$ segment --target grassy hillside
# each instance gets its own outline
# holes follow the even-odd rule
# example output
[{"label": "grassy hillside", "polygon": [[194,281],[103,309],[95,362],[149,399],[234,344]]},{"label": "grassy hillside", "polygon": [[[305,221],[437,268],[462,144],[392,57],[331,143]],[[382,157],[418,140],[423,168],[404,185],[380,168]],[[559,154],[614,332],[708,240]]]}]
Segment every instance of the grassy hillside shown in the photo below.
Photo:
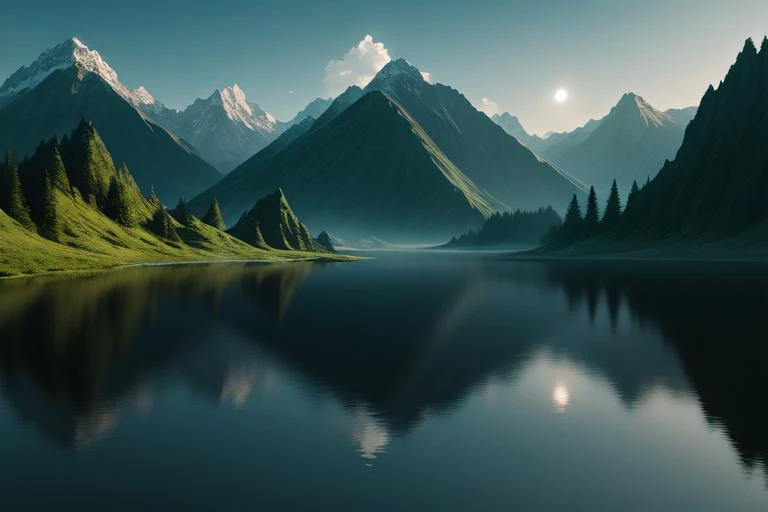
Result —
[{"label": "grassy hillside", "polygon": [[143,197],[127,168],[116,169],[110,155],[91,123],[82,122],[75,132],[63,139],[54,139],[40,145],[34,155],[17,167],[10,157],[0,163],[0,209],[0,244],[0,277],[105,268],[138,263],[207,260],[283,260],[301,258],[345,259],[344,257],[305,251],[280,251],[271,246],[256,247],[190,215],[171,217],[156,196]]},{"label": "grassy hillside", "polygon": [[80,201],[66,205],[65,209],[72,217],[67,222],[66,234],[62,243],[52,242],[25,228],[0,210],[0,277],[9,277],[47,273],[98,270],[141,263],[172,263],[192,261],[234,260],[288,261],[298,259],[352,260],[345,256],[320,253],[259,249],[196,220],[191,228],[175,223],[183,242],[170,242],[159,238],[144,228],[127,228],[113,222]]}]

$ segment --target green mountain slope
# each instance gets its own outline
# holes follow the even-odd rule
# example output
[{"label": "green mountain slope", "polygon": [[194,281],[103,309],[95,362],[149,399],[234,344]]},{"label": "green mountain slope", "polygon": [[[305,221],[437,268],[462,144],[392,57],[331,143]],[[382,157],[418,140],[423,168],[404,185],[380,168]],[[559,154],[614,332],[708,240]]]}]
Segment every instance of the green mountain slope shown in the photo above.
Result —
[{"label": "green mountain slope", "polygon": [[[24,225],[4,212],[0,215],[0,276],[109,267],[133,263],[220,259],[276,260],[287,258],[315,258],[319,253],[275,250],[269,247],[260,248],[238,239],[190,215],[179,222],[169,215],[155,195],[147,199],[141,193],[127,168],[117,169],[99,135],[90,123],[82,122],[75,132],[62,139],[55,139],[42,143],[33,156],[16,167],[9,159],[0,164],[0,198],[8,205],[6,186],[9,174],[18,175],[19,187],[14,188],[15,194],[23,193],[22,201],[15,201],[14,215],[22,220],[31,219],[35,224]],[[271,233],[275,228],[270,217],[263,220],[265,232]],[[295,244],[281,249],[300,249]],[[315,249],[310,243],[305,249]]]},{"label": "green mountain slope", "polygon": [[236,225],[228,232],[236,237],[258,247],[288,250],[311,251],[322,251],[323,249],[316,244],[309,231],[292,210],[282,190],[278,189],[277,191],[258,200],[252,210],[242,216]]},{"label": "green mountain slope", "polygon": [[13,148],[18,156],[31,155],[40,141],[67,134],[84,118],[94,122],[117,165],[127,164],[144,194],[148,193],[153,185],[162,200],[169,204],[182,196],[189,197],[212,185],[222,175],[194,153],[172,134],[149,121],[96,74],[83,72],[74,66],[67,69],[55,71],[34,88],[20,92],[11,102],[0,109],[0,149]]},{"label": "green mountain slope", "polygon": [[478,187],[453,164],[419,125],[401,106],[380,91],[368,94],[322,126],[316,125],[280,151],[271,152],[269,147],[229,175],[218,184],[190,203],[196,213],[205,208],[213,197],[218,197],[226,220],[237,218],[258,198],[281,187],[291,199],[295,211],[314,232],[323,230],[353,238],[372,236],[397,241],[437,241],[459,231],[478,226],[484,218],[503,208],[502,204]]}]

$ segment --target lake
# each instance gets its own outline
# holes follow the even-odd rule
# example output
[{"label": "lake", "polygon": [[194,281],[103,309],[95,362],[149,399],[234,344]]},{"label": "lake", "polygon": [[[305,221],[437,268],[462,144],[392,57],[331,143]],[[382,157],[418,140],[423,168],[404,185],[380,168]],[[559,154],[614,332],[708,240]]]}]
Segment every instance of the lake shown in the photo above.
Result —
[{"label": "lake", "polygon": [[352,263],[222,264],[135,268],[85,277],[4,282],[0,284],[0,504],[1,510],[372,510],[376,511],[615,510],[768,510],[768,420],[764,409],[768,388],[768,267],[753,265],[648,263],[522,262],[491,253],[369,253],[376,258]]}]

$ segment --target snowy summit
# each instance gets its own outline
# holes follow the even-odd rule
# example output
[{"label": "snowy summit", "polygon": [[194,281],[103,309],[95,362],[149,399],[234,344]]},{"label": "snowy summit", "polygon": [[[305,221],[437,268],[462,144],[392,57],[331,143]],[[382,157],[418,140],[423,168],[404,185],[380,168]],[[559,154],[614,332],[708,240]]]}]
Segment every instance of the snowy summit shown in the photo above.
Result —
[{"label": "snowy summit", "polygon": [[23,66],[10,76],[0,88],[0,98],[5,98],[36,86],[44,80],[54,72],[76,66],[80,70],[98,75],[126,100],[135,105],[141,105],[154,103],[154,99],[142,86],[132,92],[119,81],[117,73],[102,58],[98,52],[90,49],[75,36],[44,52],[30,66]]}]

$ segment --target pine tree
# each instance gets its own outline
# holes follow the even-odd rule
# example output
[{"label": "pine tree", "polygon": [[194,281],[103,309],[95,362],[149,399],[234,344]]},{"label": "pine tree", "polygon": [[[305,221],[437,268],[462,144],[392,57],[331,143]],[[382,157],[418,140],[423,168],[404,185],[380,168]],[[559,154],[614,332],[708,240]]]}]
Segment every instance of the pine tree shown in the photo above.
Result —
[{"label": "pine tree", "polygon": [[621,207],[617,184],[614,178],[611,188],[610,194],[606,206],[602,221],[601,229],[603,232],[610,233],[614,231],[620,218],[621,212]]},{"label": "pine tree", "polygon": [[68,177],[60,152],[60,139],[53,139],[48,144],[46,150],[48,162],[47,163],[49,174],[53,186],[68,194],[72,193]]},{"label": "pine tree", "polygon": [[43,208],[39,228],[40,235],[52,241],[59,241],[61,236],[61,227],[58,212],[58,206],[55,194],[55,189],[47,173],[44,180],[43,200],[42,204]]},{"label": "pine tree", "polygon": [[12,152],[9,151],[4,162],[0,166],[0,207],[5,213],[28,229],[35,229],[26,200],[23,194],[17,168],[14,161]]},{"label": "pine tree", "polygon": [[561,226],[552,228],[542,241],[543,244],[558,246],[568,245],[577,241],[583,237],[583,221],[580,207],[578,201],[577,197],[574,193],[571,200],[564,220]]},{"label": "pine tree", "polygon": [[155,212],[148,226],[148,229],[158,236],[173,241],[179,241],[180,239],[176,231],[172,218],[165,208],[161,206]]},{"label": "pine tree", "polygon": [[104,209],[104,213],[110,218],[118,223],[129,227],[135,225],[135,221],[128,196],[128,187],[123,181],[125,178],[121,175],[112,177]]},{"label": "pine tree", "polygon": [[599,216],[597,199],[594,187],[590,187],[590,188],[584,220],[584,236],[589,237],[595,235],[599,229]]},{"label": "pine tree", "polygon": [[183,198],[179,200],[176,207],[169,213],[179,222],[184,225],[189,225],[192,220],[192,215],[186,203]]},{"label": "pine tree", "polygon": [[214,197],[206,214],[202,219],[203,222],[215,228],[223,231],[226,227],[223,218],[217,199]]},{"label": "pine tree", "polygon": [[155,209],[159,209],[162,205],[161,201],[155,190],[154,185],[151,185],[150,195],[149,196],[148,200],[151,206]]},{"label": "pine tree", "polygon": [[576,239],[581,236],[582,225],[583,221],[580,206],[576,195],[574,194],[568,208],[565,219],[563,223],[563,228],[565,232],[570,234],[572,238]]},{"label": "pine tree", "polygon": [[629,208],[632,203],[633,203],[636,197],[636,195],[639,191],[638,183],[634,180],[629,194],[627,200],[626,207]]},{"label": "pine tree", "polygon": [[66,147],[62,146],[62,156],[69,175],[71,185],[78,189],[85,201],[97,207],[103,207],[109,189],[111,177],[116,174],[117,170],[107,149],[91,122],[83,120],[72,134]]}]

